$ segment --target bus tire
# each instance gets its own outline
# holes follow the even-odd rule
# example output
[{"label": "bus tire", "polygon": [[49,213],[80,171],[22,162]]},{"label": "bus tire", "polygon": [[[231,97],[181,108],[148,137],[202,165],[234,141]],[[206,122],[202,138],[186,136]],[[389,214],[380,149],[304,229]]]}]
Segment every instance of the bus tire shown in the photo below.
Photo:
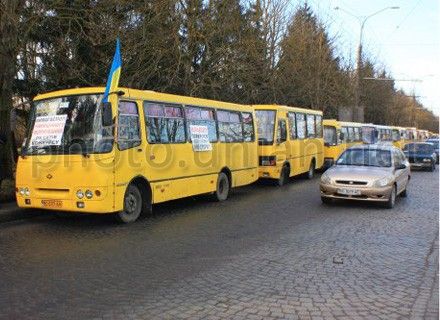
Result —
[{"label": "bus tire", "polygon": [[213,195],[213,199],[218,202],[224,201],[228,198],[230,190],[230,182],[228,177],[224,172],[220,172],[218,176],[216,189]]},{"label": "bus tire", "polygon": [[290,173],[290,171],[287,165],[283,165],[282,170],[281,168],[280,176],[278,180],[278,186],[282,186],[286,184],[288,181]]},{"label": "bus tire", "polygon": [[140,191],[138,187],[134,184],[130,184],[127,188],[124,197],[124,209],[116,214],[116,219],[121,223],[131,223],[137,220],[141,214],[142,210],[142,196]]},{"label": "bus tire", "polygon": [[315,172],[315,163],[313,159],[310,164],[309,171],[308,169],[307,175],[307,179],[313,179]]}]

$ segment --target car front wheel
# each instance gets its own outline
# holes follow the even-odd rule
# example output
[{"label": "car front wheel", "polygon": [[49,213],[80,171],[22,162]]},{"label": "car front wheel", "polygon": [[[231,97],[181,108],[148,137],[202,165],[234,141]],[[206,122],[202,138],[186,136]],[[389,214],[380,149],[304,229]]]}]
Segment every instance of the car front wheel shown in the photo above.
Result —
[{"label": "car front wheel", "polygon": [[388,200],[385,204],[385,207],[389,209],[392,209],[394,207],[396,198],[396,187],[394,186],[392,190]]}]

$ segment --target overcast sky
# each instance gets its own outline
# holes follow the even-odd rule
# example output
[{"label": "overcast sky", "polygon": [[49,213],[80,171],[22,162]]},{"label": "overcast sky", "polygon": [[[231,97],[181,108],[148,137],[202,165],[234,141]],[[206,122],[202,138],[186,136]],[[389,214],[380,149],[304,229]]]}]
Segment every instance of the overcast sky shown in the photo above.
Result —
[{"label": "overcast sky", "polygon": [[396,87],[405,89],[407,94],[415,93],[426,107],[432,110],[438,115],[440,114],[440,80],[439,76],[440,50],[440,23],[439,0],[335,0],[307,0],[322,19],[330,24],[330,34],[338,36],[339,49],[344,56],[354,58],[359,39],[360,22],[345,12],[333,10],[338,6],[357,16],[367,16],[383,8],[391,6],[399,6],[399,10],[388,10],[368,19],[364,32],[364,50],[374,57],[391,71],[393,78],[406,80],[417,79],[423,82],[407,81],[396,82]]}]

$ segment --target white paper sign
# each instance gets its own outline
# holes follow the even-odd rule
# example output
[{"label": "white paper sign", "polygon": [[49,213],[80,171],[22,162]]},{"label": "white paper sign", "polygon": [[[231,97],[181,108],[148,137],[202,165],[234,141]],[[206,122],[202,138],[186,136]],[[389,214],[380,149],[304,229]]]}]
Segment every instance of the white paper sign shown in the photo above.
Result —
[{"label": "white paper sign", "polygon": [[55,116],[41,116],[36,118],[35,122],[30,143],[31,147],[41,147],[54,145],[56,146],[60,145],[66,122],[67,118],[67,115],[57,115]]},{"label": "white paper sign", "polygon": [[190,125],[190,131],[191,139],[193,147],[193,151],[199,152],[202,151],[210,151],[212,150],[212,146],[209,140],[208,127],[206,126],[194,125]]}]

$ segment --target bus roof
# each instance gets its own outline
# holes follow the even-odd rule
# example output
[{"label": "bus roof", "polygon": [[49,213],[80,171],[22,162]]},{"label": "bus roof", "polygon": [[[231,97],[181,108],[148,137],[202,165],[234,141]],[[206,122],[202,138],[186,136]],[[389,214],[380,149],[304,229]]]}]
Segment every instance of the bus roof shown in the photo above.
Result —
[{"label": "bus roof", "polygon": [[335,119],[324,119],[323,121],[323,125],[328,126],[333,126],[339,128],[341,127],[340,122]]},{"label": "bus roof", "polygon": [[312,114],[321,115],[322,117],[322,111],[320,110],[309,109],[305,108],[293,107],[284,105],[268,104],[266,105],[251,105],[257,110],[281,110],[294,112],[298,112]]},{"label": "bus roof", "polygon": [[356,127],[360,127],[364,125],[363,123],[353,122],[341,121],[339,122],[341,126],[347,126]]},{"label": "bus roof", "polygon": [[[121,96],[130,99],[141,99],[145,100],[169,103],[176,103],[190,105],[231,109],[241,111],[248,111],[252,109],[251,106],[235,103],[225,102],[200,98],[178,95],[164,93],[148,90],[141,90],[121,87],[116,90],[125,93]],[[67,89],[55,91],[37,95],[34,99],[34,101],[68,95],[94,94],[100,94],[104,93],[105,89],[104,87],[87,87],[85,88],[81,88]]]}]

